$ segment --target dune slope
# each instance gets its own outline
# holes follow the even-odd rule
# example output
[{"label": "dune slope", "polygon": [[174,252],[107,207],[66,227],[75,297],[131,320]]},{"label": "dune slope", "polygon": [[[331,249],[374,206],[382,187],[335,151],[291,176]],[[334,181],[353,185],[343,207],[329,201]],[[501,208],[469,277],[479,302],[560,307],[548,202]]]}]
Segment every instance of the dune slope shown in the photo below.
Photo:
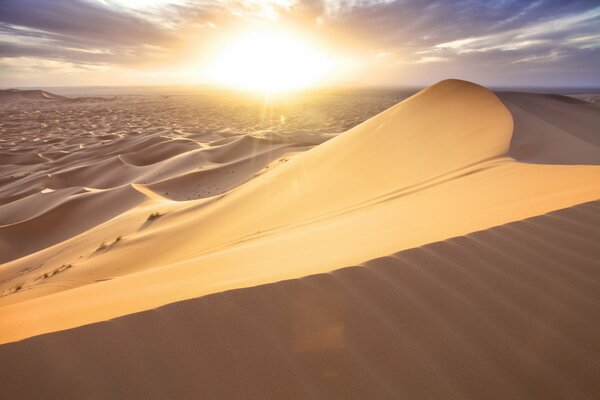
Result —
[{"label": "dune slope", "polygon": [[556,95],[549,95],[507,92],[499,94],[499,97],[511,112],[515,124],[509,154],[519,161],[549,164],[591,164],[600,165],[600,105],[590,103],[569,97]]},{"label": "dune slope", "polygon": [[491,399],[595,399],[600,396],[600,262],[600,202],[596,201],[397,253],[329,273],[225,292],[182,302],[104,322],[0,346],[0,375],[13,377],[2,386],[3,395],[9,398],[82,398],[92,393],[94,398],[160,399],[167,398],[256,399],[275,398],[298,399],[396,399],[400,398]]}]

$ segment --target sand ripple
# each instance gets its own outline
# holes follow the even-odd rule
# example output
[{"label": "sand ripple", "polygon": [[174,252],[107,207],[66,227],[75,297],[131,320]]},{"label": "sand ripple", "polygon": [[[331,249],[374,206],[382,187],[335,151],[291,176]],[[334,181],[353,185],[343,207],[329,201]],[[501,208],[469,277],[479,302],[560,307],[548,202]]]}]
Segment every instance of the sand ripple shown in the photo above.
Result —
[{"label": "sand ripple", "polygon": [[3,384],[3,394],[9,398],[68,398],[93,392],[98,398],[161,399],[165,398],[256,399],[275,398],[298,399],[435,399],[597,399],[600,395],[600,260],[600,202],[592,202],[545,215],[401,252],[329,273],[250,288],[225,292],[58,333],[46,335],[0,347],[0,374],[16,377]]}]

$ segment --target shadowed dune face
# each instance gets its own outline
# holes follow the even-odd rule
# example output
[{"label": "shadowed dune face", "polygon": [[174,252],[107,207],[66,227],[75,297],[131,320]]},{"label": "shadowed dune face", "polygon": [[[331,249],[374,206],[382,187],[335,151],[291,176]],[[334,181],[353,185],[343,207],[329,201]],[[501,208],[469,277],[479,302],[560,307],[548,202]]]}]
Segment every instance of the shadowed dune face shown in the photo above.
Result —
[{"label": "shadowed dune face", "polygon": [[514,122],[514,127],[509,154],[517,160],[525,162],[548,164],[587,164],[600,165],[600,105],[591,103],[565,96],[506,92],[498,94],[500,98],[511,112]]},{"label": "shadowed dune face", "polygon": [[67,200],[57,202],[36,216],[0,227],[0,262],[4,262],[19,258],[55,244],[98,225],[132,208],[147,199],[145,195],[128,186],[94,193],[84,193],[70,196]]},{"label": "shadowed dune face", "polygon": [[13,377],[5,382],[1,391],[8,398],[79,398],[92,392],[96,398],[161,399],[167,398],[254,399],[276,398],[297,399],[388,399],[409,398],[432,399],[597,399],[600,395],[600,262],[600,202],[596,201],[540,216],[405,251],[332,272],[245,289],[229,291],[67,331],[45,335],[0,347],[0,375]]},{"label": "shadowed dune face", "polygon": [[[0,268],[0,306],[0,341],[7,342],[104,320],[204,295],[330,271],[396,252],[564,208],[600,198],[600,167],[575,160],[568,143],[591,139],[598,110],[576,100],[565,102],[565,120],[571,118],[575,130],[568,131],[570,124],[539,121],[562,98],[510,93],[504,103],[517,104],[524,112],[509,111],[498,97],[480,85],[449,79],[428,88],[355,127],[315,147],[310,144],[331,138],[325,131],[315,133],[319,140],[307,140],[306,130],[298,122],[298,135],[272,126],[246,134],[210,128],[201,134],[179,129],[189,115],[189,100],[139,100],[125,106],[120,103],[67,105],[37,113],[32,109],[18,113],[8,109],[1,142],[8,161],[1,166],[0,214],[0,239],[5,264]],[[562,146],[568,155],[564,163],[520,162],[509,156],[518,138],[533,143],[548,132],[546,126],[560,127],[559,141],[543,152],[544,157],[555,156]],[[20,131],[18,121],[46,125],[48,132],[32,142]],[[339,333],[336,327],[323,336],[333,343]],[[84,115],[83,132],[79,135],[74,121]],[[300,348],[313,346],[313,338],[296,344]],[[264,124],[282,124],[278,114]],[[66,127],[55,123],[64,117]]]}]

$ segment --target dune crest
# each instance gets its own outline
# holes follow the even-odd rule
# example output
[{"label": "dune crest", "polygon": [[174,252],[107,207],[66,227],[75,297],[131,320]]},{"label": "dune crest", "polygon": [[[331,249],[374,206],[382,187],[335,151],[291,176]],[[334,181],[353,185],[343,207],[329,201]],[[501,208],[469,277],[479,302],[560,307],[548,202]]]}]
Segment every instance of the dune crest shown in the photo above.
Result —
[{"label": "dune crest", "polygon": [[[242,201],[241,197],[251,197],[258,207],[268,207],[272,204],[282,204],[281,218],[297,219],[339,209],[403,188],[443,176],[504,154],[510,145],[512,122],[511,116],[494,94],[480,86],[462,81],[448,80],[439,83],[402,102],[341,135],[302,155],[263,179],[257,179],[230,195],[229,202]],[[302,207],[296,207],[297,194],[308,198],[319,197],[319,202],[304,202]],[[477,107],[478,115],[466,119],[467,114],[473,107]],[[293,214],[285,207],[295,207]]]}]

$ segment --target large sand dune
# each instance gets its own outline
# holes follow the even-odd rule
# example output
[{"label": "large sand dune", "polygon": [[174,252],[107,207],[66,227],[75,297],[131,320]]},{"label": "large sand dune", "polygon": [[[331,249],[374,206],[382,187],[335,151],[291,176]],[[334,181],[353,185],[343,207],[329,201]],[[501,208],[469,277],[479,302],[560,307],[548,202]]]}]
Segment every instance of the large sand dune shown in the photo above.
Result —
[{"label": "large sand dune", "polygon": [[2,387],[5,398],[131,398],[149,399],[182,398],[236,399],[396,399],[400,398],[489,399],[596,399],[600,394],[600,334],[600,246],[600,202],[594,202],[401,252],[333,272],[244,289],[229,291],[66,331],[0,346],[0,374],[11,377]]},{"label": "large sand dune", "polygon": [[[61,367],[68,376],[80,357],[95,365],[109,362],[99,353],[83,355],[93,339],[106,346],[117,341],[121,355],[136,352],[132,364],[160,358],[190,366],[188,374],[208,374],[188,385],[156,371],[134,377],[116,372],[114,376],[87,374],[90,384],[70,391],[47,381],[43,386],[57,395],[77,392],[123,376],[123,389],[136,387],[136,379],[154,379],[158,389],[145,391],[159,397],[171,386],[178,395],[204,394],[226,398],[228,392],[213,392],[241,374],[223,372],[226,365],[252,370],[239,388],[257,399],[267,393],[255,385],[262,370],[268,382],[278,376],[249,346],[265,347],[257,332],[266,332],[275,341],[267,353],[298,370],[270,393],[302,397],[306,390],[320,397],[363,398],[372,390],[387,397],[473,397],[520,397],[528,392],[543,399],[571,391],[575,399],[599,392],[588,376],[597,370],[600,354],[594,343],[570,355],[561,353],[576,346],[576,332],[555,330],[569,319],[588,337],[598,329],[598,321],[585,318],[599,302],[591,289],[599,274],[597,204],[593,204],[474,235],[463,255],[464,240],[453,238],[600,199],[600,110],[597,105],[558,96],[512,93],[495,94],[473,83],[449,79],[430,87],[332,139],[328,133],[308,140],[306,132],[193,138],[171,137],[149,126],[146,133],[124,134],[111,128],[101,134],[94,133],[94,116],[88,132],[75,137],[43,135],[37,143],[10,136],[10,151],[3,149],[0,175],[0,283],[0,342],[9,342],[102,321],[209,294],[334,271],[352,265],[366,264],[368,272],[340,272],[308,279],[318,289],[302,304],[303,285],[286,282],[249,290],[249,307],[215,318],[236,348],[223,350],[203,328],[222,308],[207,297],[116,320],[1,347],[10,360],[33,348],[61,348],[63,341],[77,344]],[[342,331],[325,320],[322,333],[316,327],[332,311],[352,320]],[[218,379],[198,363],[205,351],[208,358],[223,357],[214,368],[225,376]],[[284,329],[297,330],[307,337],[281,350]],[[591,304],[580,309],[551,295],[558,287],[566,297]],[[308,321],[284,327],[281,318],[297,313]],[[544,332],[547,346],[527,350],[527,343]],[[575,368],[569,372],[548,363],[557,357]],[[179,354],[196,343],[199,361]],[[303,376],[312,364],[325,369],[322,376]],[[265,304],[282,304],[268,312],[256,304],[263,291]],[[494,296],[484,300],[480,282],[492,285]],[[158,329],[158,334],[135,342],[132,336]],[[333,284],[328,276],[349,278],[348,286]],[[428,251],[405,250],[445,240],[444,244],[422,247]],[[384,287],[374,277],[392,273]],[[333,396],[328,385],[348,387]],[[319,353],[320,347],[332,345],[336,353]],[[544,373],[538,380],[528,368],[534,366]],[[544,227],[538,234],[528,228],[541,222]],[[449,264],[458,276],[435,266]],[[238,347],[244,364],[233,362]],[[372,324],[370,313],[382,317],[370,330]],[[527,323],[527,336],[514,324]],[[457,315],[459,307],[464,314],[451,322],[447,315]],[[538,312],[542,321],[522,317]],[[399,252],[394,258],[365,262]],[[358,341],[345,346],[346,334]],[[98,122],[113,121],[107,112]],[[152,340],[166,341],[164,350]],[[270,332],[266,324],[280,324]],[[312,356],[297,359],[305,350]],[[490,337],[500,340],[490,348]],[[405,309],[410,298],[415,308]],[[106,392],[101,397],[122,395]]]}]

